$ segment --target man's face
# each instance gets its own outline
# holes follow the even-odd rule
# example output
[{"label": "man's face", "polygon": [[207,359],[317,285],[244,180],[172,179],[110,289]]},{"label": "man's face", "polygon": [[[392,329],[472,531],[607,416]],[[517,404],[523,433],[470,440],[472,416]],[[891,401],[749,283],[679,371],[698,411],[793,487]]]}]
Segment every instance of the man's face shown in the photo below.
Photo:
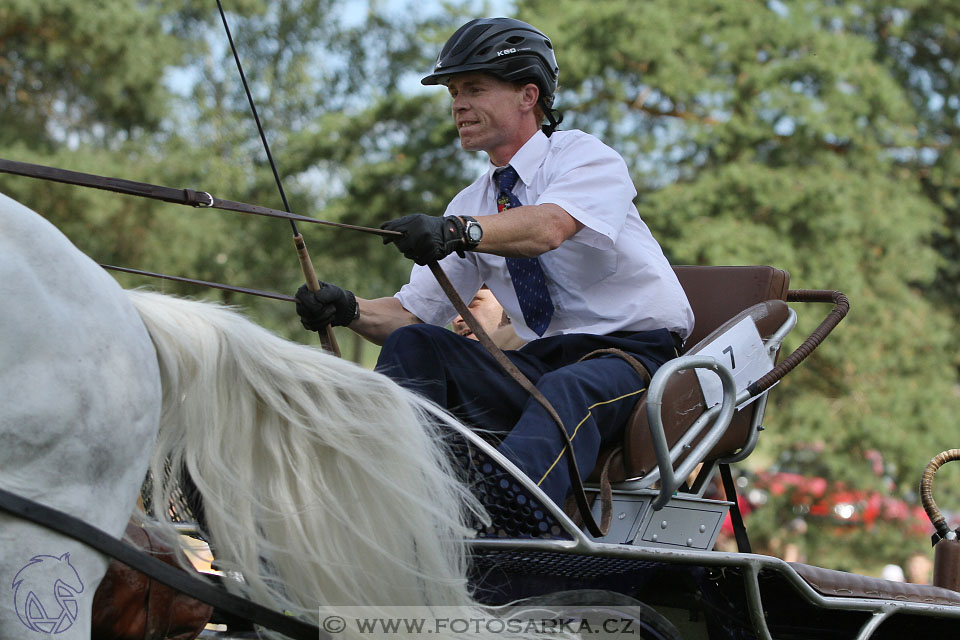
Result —
[{"label": "man's face", "polygon": [[[468,307],[482,328],[489,333],[493,331],[501,325],[503,314],[503,309],[495,297],[489,289],[480,289]],[[473,339],[477,339],[462,317],[458,315],[452,323],[452,329],[459,335]]]},{"label": "man's face", "polygon": [[[463,73],[452,76],[447,86],[453,100],[452,113],[459,135],[462,147],[466,150],[486,151],[498,166],[506,163],[516,150],[528,139],[531,132],[527,131],[530,118],[524,118],[531,110],[531,106],[524,105],[536,102],[536,85],[518,88],[487,73]],[[529,100],[532,88],[533,100]]]}]

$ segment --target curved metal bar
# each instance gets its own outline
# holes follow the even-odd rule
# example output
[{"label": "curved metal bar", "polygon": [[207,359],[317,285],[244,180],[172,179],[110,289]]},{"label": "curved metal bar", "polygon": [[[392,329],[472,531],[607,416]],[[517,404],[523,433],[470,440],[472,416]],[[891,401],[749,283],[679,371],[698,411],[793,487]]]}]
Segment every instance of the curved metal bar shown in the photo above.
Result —
[{"label": "curved metal bar", "polygon": [[826,317],[804,342],[778,364],[771,371],[748,387],[752,395],[758,395],[778,381],[810,355],[843,319],[847,314],[850,307],[849,300],[842,292],[826,290],[789,290],[786,302],[831,302],[835,305]]},{"label": "curved metal bar", "polygon": [[[195,206],[198,208],[211,208],[214,204],[214,197],[210,193],[206,192],[198,192],[198,201]],[[199,199],[199,197],[203,197],[203,199]]]},{"label": "curved metal bar", "polygon": [[749,606],[749,614],[757,637],[763,640],[773,640],[764,616],[761,592],[759,585],[759,575],[762,565],[756,561],[751,559],[746,562],[744,580],[746,591],[746,595]]},{"label": "curved metal bar", "polygon": [[797,313],[792,309],[788,307],[788,317],[780,327],[765,342],[765,347],[772,358],[781,347],[784,339],[795,327],[797,322]]},{"label": "curved metal bar", "polygon": [[[670,461],[678,459],[685,452],[691,449],[691,443],[703,430],[708,425],[715,420],[722,409],[722,403],[709,409],[699,416],[689,428],[678,439],[670,450]],[[647,481],[644,487],[649,486],[661,478],[659,466],[646,475],[644,479]],[[677,475],[681,478],[686,478],[687,476],[682,475],[677,471]]]},{"label": "curved metal bar", "polygon": [[960,449],[951,449],[942,452],[933,458],[926,467],[922,475],[920,485],[920,494],[922,506],[936,531],[935,540],[944,539],[956,539],[956,535],[950,528],[933,498],[933,478],[935,473],[943,464],[960,459]]},{"label": "curved metal bar", "polygon": [[747,441],[739,451],[728,456],[717,458],[718,462],[725,464],[730,464],[742,461],[752,454],[758,442],[759,438],[760,432],[764,430],[762,423],[768,397],[767,395],[763,394],[756,401],[759,405],[755,408],[749,429],[750,429]]},{"label": "curved metal bar", "polygon": [[[719,459],[720,463],[729,464],[739,462],[751,455],[757,445],[760,433],[763,429],[762,423],[767,397],[764,392],[756,402],[761,404],[756,407],[750,427],[749,438],[739,452]],[[772,361],[780,348],[785,337],[795,328],[797,321],[797,313],[792,309],[788,309],[788,317],[775,333],[765,341],[765,346]]]},{"label": "curved metal bar", "polygon": [[[662,365],[652,379],[647,394],[647,416],[661,480],[661,491],[652,506],[655,511],[663,508],[684,479],[692,473],[698,463],[715,445],[731,421],[737,404],[736,385],[732,372],[711,356],[680,356]],[[673,451],[669,450],[661,414],[664,395],[669,377],[680,371],[697,368],[711,370],[719,376],[722,384],[722,400],[718,414],[702,440],[689,454],[675,471],[672,463],[688,445],[689,440],[697,436],[707,421],[706,417],[713,412],[713,407],[689,429]]]},{"label": "curved metal bar", "polygon": [[879,611],[874,612],[870,619],[866,622],[857,635],[856,640],[867,640],[872,637],[873,633],[879,628],[881,624],[897,612],[898,608],[894,606],[882,607]]}]

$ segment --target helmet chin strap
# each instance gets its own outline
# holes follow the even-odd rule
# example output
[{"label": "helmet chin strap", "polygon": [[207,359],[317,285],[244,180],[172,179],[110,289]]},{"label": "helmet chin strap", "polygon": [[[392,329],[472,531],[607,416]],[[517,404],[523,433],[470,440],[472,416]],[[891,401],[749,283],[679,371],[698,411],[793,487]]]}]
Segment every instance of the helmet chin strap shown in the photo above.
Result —
[{"label": "helmet chin strap", "polygon": [[549,122],[540,127],[543,132],[548,138],[555,131],[563,120],[563,114],[548,106],[546,102],[543,98],[538,98],[538,104]]}]

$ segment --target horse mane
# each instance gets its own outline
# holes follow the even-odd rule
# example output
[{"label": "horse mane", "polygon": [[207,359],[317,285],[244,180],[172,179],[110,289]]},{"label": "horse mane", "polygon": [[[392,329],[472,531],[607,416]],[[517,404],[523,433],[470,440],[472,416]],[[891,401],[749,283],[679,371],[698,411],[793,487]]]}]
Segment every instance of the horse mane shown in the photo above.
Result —
[{"label": "horse mane", "polygon": [[[454,425],[452,417],[386,377],[312,347],[284,340],[226,307],[142,291],[128,291],[156,346],[163,384],[163,411],[157,445],[151,461],[154,505],[170,504],[180,478],[169,470],[186,469],[203,498],[207,532],[218,568],[243,580],[225,580],[229,587],[266,605],[315,620],[318,605],[361,605],[385,613],[398,606],[451,606],[467,608],[474,617],[482,617],[467,587],[465,540],[474,534],[466,519],[486,517],[478,503],[456,477],[444,449],[443,425]],[[157,508],[155,513],[169,523],[169,514]]]}]

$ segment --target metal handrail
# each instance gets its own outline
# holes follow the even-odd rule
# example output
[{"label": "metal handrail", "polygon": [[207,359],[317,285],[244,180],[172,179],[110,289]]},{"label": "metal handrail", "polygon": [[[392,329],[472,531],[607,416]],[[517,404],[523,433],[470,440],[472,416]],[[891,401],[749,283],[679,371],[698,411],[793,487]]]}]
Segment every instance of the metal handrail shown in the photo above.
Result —
[{"label": "metal handrail", "polygon": [[[739,398],[736,394],[736,384],[732,372],[713,357],[693,355],[680,357],[669,361],[660,367],[651,381],[647,394],[647,415],[661,482],[660,492],[652,506],[655,511],[663,508],[683,481],[690,475],[702,459],[717,443],[732,420]],[[689,369],[702,369],[712,371],[719,376],[722,386],[722,402],[705,412],[673,447],[669,449],[661,413],[663,398],[670,375]],[[714,422],[702,439],[693,449],[677,469],[673,469],[673,463],[690,448],[690,441],[697,437],[712,418]],[[742,394],[744,401],[750,397],[745,390]]]}]

